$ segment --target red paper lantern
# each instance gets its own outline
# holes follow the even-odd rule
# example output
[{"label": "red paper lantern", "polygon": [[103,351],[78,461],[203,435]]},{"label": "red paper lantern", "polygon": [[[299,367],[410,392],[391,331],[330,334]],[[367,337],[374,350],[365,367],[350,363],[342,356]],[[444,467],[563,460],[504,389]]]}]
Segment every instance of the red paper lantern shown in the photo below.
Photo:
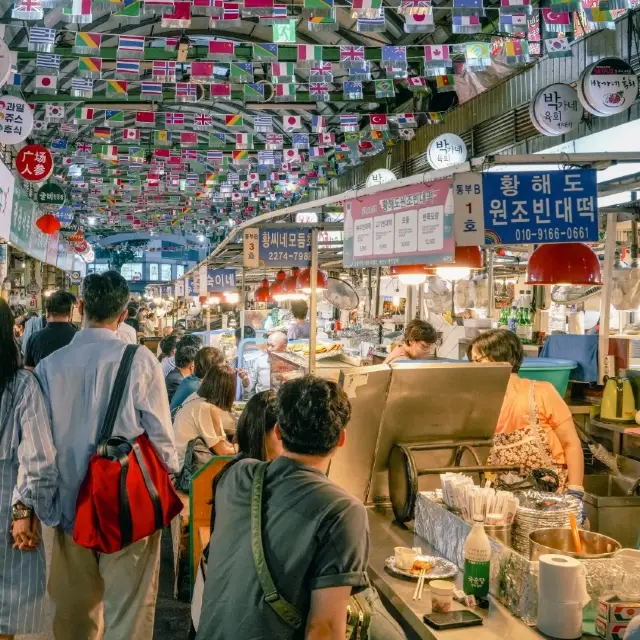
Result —
[{"label": "red paper lantern", "polygon": [[51,213],[46,213],[36,220],[35,224],[44,234],[48,235],[52,235],[59,231],[61,227],[61,225],[57,218]]}]

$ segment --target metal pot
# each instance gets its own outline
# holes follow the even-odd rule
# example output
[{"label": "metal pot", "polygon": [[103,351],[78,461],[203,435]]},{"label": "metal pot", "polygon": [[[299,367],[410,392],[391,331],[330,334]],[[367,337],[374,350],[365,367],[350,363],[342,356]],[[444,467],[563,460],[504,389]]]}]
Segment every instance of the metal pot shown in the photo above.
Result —
[{"label": "metal pot", "polygon": [[576,553],[571,530],[570,528],[542,528],[529,533],[530,544],[530,560],[537,561],[542,554],[559,554],[581,559],[598,559],[612,556],[617,551],[621,548],[620,543],[612,538],[597,533],[579,530],[579,534],[582,544],[583,550],[581,554]]}]

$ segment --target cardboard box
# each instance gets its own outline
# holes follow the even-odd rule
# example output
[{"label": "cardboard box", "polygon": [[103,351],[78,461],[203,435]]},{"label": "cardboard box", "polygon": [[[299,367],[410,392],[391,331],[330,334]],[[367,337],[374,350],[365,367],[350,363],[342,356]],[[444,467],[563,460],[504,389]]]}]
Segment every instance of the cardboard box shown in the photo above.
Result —
[{"label": "cardboard box", "polygon": [[620,622],[629,621],[634,617],[640,614],[640,602],[636,601],[621,600],[618,596],[612,595],[599,599],[597,615],[603,618],[609,622]]},{"label": "cardboard box", "polygon": [[606,619],[604,617],[598,616],[595,621],[596,631],[600,637],[606,640],[623,640],[628,626],[628,622],[610,622]]}]

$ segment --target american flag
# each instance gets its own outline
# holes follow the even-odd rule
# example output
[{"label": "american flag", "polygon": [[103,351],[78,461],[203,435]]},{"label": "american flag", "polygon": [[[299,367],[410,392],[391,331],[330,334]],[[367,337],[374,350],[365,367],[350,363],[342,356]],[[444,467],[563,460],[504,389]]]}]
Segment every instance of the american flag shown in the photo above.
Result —
[{"label": "american flag", "polygon": [[365,58],[365,51],[364,46],[340,46],[340,62],[345,63],[364,62]]},{"label": "american flag", "polygon": [[184,114],[176,112],[166,112],[165,115],[165,126],[180,126],[184,125]]},{"label": "american flag", "polygon": [[197,128],[204,128],[213,125],[213,119],[212,115],[199,113],[194,116],[194,126]]}]

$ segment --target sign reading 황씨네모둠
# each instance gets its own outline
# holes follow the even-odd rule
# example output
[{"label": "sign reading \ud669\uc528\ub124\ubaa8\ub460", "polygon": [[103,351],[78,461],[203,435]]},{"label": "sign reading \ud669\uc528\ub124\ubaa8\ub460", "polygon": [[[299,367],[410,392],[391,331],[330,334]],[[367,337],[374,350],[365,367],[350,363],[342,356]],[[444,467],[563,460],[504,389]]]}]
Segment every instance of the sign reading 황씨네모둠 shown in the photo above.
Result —
[{"label": "sign reading \ud669\uc528\ub124\ubaa8\ub460", "polygon": [[420,184],[386,191],[346,201],[344,205],[344,266],[350,268],[426,263],[431,264],[451,261],[454,249],[453,234],[453,203],[450,179],[435,180],[428,185]]},{"label": "sign reading \ud669\uc528\ub124\ubaa8\ub460", "polygon": [[209,269],[207,275],[207,289],[208,293],[234,290],[236,287],[236,269],[224,268],[218,269]]},{"label": "sign reading \ud669\uc528\ub124\ubaa8\ub460", "polygon": [[597,189],[596,170],[575,170],[566,171],[465,173],[456,175],[454,181],[455,227],[456,244],[462,246],[485,244],[516,244],[595,241],[599,239],[598,228]]},{"label": "sign reading \ud669\uc528\ub124\ubaa8\ub460", "polygon": [[281,266],[294,266],[305,267],[311,265],[311,251],[312,233],[310,228],[298,227],[278,226],[271,227],[249,228],[244,229],[244,267]]}]

